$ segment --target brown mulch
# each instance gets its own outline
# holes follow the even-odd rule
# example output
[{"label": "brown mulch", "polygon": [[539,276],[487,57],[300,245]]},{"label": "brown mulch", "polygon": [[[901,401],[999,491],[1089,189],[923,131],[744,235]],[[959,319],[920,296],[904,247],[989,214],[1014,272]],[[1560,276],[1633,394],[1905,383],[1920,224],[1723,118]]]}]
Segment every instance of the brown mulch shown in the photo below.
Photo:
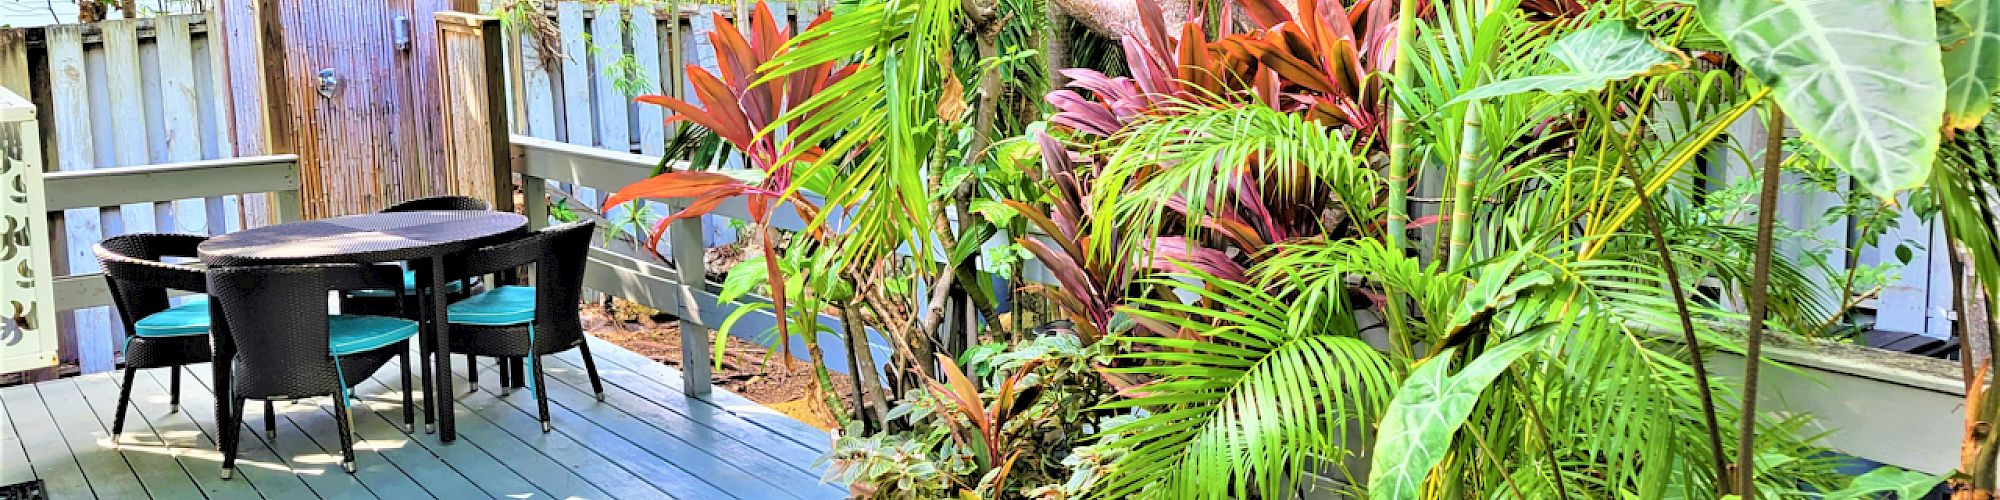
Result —
[{"label": "brown mulch", "polygon": [[[835,421],[823,403],[811,398],[813,373],[809,360],[795,360],[787,365],[781,357],[773,356],[765,346],[730,337],[727,341],[720,369],[714,369],[710,380],[714,386],[740,395],[822,429],[833,427]],[[584,329],[592,335],[677,369],[682,366],[681,338],[677,319],[632,311],[620,315],[630,320],[614,321],[601,305],[586,303],[580,307]],[[843,388],[851,387],[850,377],[832,372],[833,389],[841,395],[844,405],[851,405],[851,398]]]}]

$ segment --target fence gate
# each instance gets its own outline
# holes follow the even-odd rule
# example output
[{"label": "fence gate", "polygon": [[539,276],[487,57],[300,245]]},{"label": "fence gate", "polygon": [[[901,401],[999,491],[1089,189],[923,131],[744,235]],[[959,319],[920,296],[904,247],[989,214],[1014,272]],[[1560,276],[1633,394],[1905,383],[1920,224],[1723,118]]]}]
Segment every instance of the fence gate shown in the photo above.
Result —
[{"label": "fence gate", "polygon": [[49,232],[44,225],[46,221],[40,145],[34,107],[30,101],[0,86],[0,298],[0,363],[0,374],[56,366],[58,338],[51,279],[54,272],[49,257]]}]

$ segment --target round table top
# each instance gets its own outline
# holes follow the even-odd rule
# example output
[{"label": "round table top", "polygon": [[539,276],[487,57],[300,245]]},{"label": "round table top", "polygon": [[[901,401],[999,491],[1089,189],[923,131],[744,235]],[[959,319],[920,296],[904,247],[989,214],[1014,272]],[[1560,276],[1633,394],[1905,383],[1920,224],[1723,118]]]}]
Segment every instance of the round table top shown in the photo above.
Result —
[{"label": "round table top", "polygon": [[413,211],[358,215],[285,223],[216,236],[200,244],[198,250],[201,260],[208,265],[243,265],[293,263],[385,262],[439,257],[495,243],[497,239],[526,230],[527,219],[520,214],[485,211]]}]

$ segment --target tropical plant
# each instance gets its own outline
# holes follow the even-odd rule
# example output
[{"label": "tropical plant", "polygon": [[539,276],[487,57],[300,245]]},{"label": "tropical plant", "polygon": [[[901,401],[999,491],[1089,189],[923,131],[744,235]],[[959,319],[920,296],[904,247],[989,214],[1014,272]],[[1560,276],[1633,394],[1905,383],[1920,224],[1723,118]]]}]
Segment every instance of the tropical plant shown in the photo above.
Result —
[{"label": "tropical plant", "polygon": [[969,350],[961,360],[940,359],[946,377],[927,381],[928,390],[911,393],[892,413],[912,426],[906,432],[869,434],[854,432],[838,438],[827,476],[861,485],[860,498],[938,498],[948,496],[983,498],[1046,498],[1033,492],[1060,489],[1071,475],[1072,452],[1100,429],[1111,413],[1092,409],[1111,394],[1093,372],[1094,358],[1103,354],[1102,344],[1083,344],[1071,332],[1048,330],[1014,343],[987,343]]},{"label": "tropical plant", "polygon": [[[732,198],[747,198],[749,214],[762,233],[762,249],[767,276],[783,276],[769,223],[779,204],[787,204],[803,218],[816,218],[819,206],[795,187],[803,177],[793,172],[801,162],[812,162],[820,155],[817,147],[796,147],[768,133],[769,128],[797,127],[811,120],[811,114],[789,111],[850,76],[859,67],[828,62],[782,75],[769,75],[761,66],[779,55],[792,36],[774,20],[767,6],[759,2],[752,15],[748,39],[718,12],[714,17],[716,29],[710,33],[721,78],[694,64],[687,65],[687,77],[702,105],[660,95],[639,96],[638,102],[668,107],[667,123],[686,121],[714,134],[746,156],[754,169],[741,172],[672,171],[663,173],[618,189],[605,203],[607,207],[647,198],[686,198],[685,206],[659,221],[647,246],[655,247],[671,222],[705,215]],[[785,279],[766,280],[774,306],[781,314],[787,313]],[[778,322],[778,344],[789,351],[790,334],[787,320]],[[825,23],[827,13],[813,23]]]}]

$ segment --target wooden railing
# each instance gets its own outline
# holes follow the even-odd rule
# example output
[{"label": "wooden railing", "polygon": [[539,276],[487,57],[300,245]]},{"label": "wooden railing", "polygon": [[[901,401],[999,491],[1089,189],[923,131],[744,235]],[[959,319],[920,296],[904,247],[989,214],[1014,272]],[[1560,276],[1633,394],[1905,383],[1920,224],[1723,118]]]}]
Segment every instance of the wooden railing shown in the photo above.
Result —
[{"label": "wooden railing", "polygon": [[[691,396],[709,392],[711,332],[740,307],[768,300],[755,296],[743,297],[740,302],[718,302],[716,284],[707,281],[703,237],[700,219],[687,219],[671,224],[663,239],[670,255],[665,263],[635,245],[611,245],[592,248],[585,274],[585,287],[679,316],[685,389]],[[660,158],[516,135],[511,138],[522,177],[523,207],[532,227],[545,227],[550,221],[548,203],[541,201],[549,198],[548,182],[612,189],[650,177]],[[768,311],[753,311],[737,321],[728,334],[753,341],[758,333],[771,330],[779,318]],[[781,205],[769,222],[774,228],[802,232],[808,223]],[[845,372],[847,351],[836,343],[822,343],[822,351],[830,369]],[[722,204],[712,214],[735,219],[750,220],[747,204],[739,198]],[[881,341],[870,341],[879,359],[887,359],[888,352]],[[820,323],[839,330],[839,318],[821,314]],[[802,341],[793,341],[793,357],[806,358]],[[669,209],[679,209],[681,200],[665,200]]]},{"label": "wooden railing", "polygon": [[[127,167],[46,173],[43,177],[47,212],[56,215],[67,209],[113,206],[129,203],[169,201],[189,198],[270,192],[278,222],[299,220],[301,203],[297,156],[286,154]],[[111,305],[109,292],[99,273],[56,276],[54,306],[59,312]]]}]

